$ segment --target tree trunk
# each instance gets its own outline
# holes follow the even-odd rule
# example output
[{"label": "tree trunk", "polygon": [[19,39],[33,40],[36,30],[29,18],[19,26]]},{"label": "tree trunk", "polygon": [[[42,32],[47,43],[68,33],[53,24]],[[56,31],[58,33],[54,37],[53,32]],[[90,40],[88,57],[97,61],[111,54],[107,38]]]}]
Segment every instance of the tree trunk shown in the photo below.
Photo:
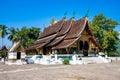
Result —
[{"label": "tree trunk", "polygon": [[2,48],[3,46],[3,37],[2,39]]}]

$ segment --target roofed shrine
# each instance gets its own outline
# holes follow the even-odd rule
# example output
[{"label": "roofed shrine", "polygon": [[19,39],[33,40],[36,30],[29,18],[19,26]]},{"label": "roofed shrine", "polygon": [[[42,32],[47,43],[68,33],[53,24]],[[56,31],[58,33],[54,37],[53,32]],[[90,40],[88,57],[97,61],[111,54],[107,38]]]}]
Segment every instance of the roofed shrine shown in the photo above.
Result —
[{"label": "roofed shrine", "polygon": [[74,50],[75,51],[79,54],[84,54],[82,55],[87,56],[91,53],[95,53],[98,52],[101,48],[99,44],[97,42],[91,30],[89,25],[88,18],[86,17],[81,19],[74,21],[74,19],[72,18],[68,20],[64,19],[63,19],[57,22],[53,25],[47,26],[49,27],[44,28],[43,33],[42,31],[38,37],[38,38],[34,43],[34,44],[27,48],[26,51],[26,52],[30,54],[34,53],[47,55],[50,54],[54,54],[55,50],[59,51],[58,52],[58,54],[73,54]]}]

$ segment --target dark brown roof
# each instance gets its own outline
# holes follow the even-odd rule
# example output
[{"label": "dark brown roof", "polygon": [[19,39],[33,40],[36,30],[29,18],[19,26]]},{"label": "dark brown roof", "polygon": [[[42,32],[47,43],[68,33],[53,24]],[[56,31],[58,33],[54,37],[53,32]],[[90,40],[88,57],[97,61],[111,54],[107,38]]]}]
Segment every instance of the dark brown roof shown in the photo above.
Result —
[{"label": "dark brown roof", "polygon": [[47,43],[54,39],[56,35],[56,34],[49,36],[42,38],[41,38],[36,41],[35,41],[34,45],[35,44]]},{"label": "dark brown roof", "polygon": [[65,35],[55,38],[50,44],[46,45],[48,46],[52,46],[57,44],[62,41],[65,36]]},{"label": "dark brown roof", "polygon": [[64,22],[64,18],[63,20],[61,20],[56,23],[55,24],[45,28],[43,32],[40,34],[39,38],[41,38],[52,35],[53,34],[55,34],[61,29]]},{"label": "dark brown roof", "polygon": [[63,40],[66,35],[66,33],[70,30],[73,20],[71,19],[69,20],[64,22],[64,23],[61,29],[58,33],[55,39],[49,44],[46,46],[51,46],[55,45]]},{"label": "dark brown roof", "polygon": [[35,44],[37,45],[34,44],[32,45],[28,48],[25,50],[31,50],[35,49],[42,44]]},{"label": "dark brown roof", "polygon": [[70,39],[64,40],[59,44],[53,47],[52,49],[54,49],[65,48],[73,44],[77,39],[78,38],[73,38],[75,39]]},{"label": "dark brown roof", "polygon": [[81,19],[77,21],[74,21],[72,25],[70,30],[65,38],[66,39],[75,38],[79,36],[82,31],[83,27],[84,29],[85,19]]},{"label": "dark brown roof", "polygon": [[80,38],[81,34],[83,31],[83,30],[87,30],[85,31],[89,32],[87,33],[91,35],[91,38],[90,38],[95,44],[96,45],[98,46],[98,42],[97,44],[96,40],[93,35],[91,29],[90,31],[90,27],[89,27],[87,18],[84,18],[76,21],[74,21],[71,19],[67,21],[63,20],[65,19],[61,20],[53,25],[45,28],[43,32],[39,35],[39,37],[32,46],[29,47],[28,50],[31,49],[41,48],[47,46],[45,47],[50,46],[52,46],[52,49],[64,48],[69,46],[71,45]]},{"label": "dark brown roof", "polygon": [[52,48],[54,49],[61,48],[65,48],[71,45],[78,39],[79,39],[80,33],[81,35],[82,30],[84,30],[86,22],[85,23],[85,19],[81,19],[77,21],[74,21],[69,31],[66,36],[63,40],[62,42]]},{"label": "dark brown roof", "polygon": [[35,43],[25,50],[30,50],[43,47],[44,46],[49,43],[51,42],[49,41],[51,41],[55,38],[56,34],[53,34],[53,35],[42,38],[39,39],[35,41]]},{"label": "dark brown roof", "polygon": [[30,50],[43,47],[44,46],[52,41],[58,33],[60,29],[61,29],[63,24],[65,20],[64,19],[59,21],[58,22],[51,26],[45,28],[43,32],[41,32],[38,38],[33,45],[32,45],[28,48],[25,50]]},{"label": "dark brown roof", "polygon": [[64,23],[60,31],[57,36],[60,36],[65,34],[70,30],[73,20],[71,19],[69,20],[64,22]]}]

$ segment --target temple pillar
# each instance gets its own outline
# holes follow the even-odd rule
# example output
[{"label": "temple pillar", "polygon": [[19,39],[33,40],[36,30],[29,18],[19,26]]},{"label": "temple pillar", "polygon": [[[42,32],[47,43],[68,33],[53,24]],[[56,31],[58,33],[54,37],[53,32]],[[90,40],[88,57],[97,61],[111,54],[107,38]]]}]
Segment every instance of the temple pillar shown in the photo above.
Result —
[{"label": "temple pillar", "polygon": [[68,48],[65,48],[67,53],[68,55],[69,53],[69,52]]},{"label": "temple pillar", "polygon": [[62,51],[62,49],[59,49],[59,53],[62,54],[63,54]]},{"label": "temple pillar", "polygon": [[76,45],[77,47],[78,55],[80,51],[80,43],[79,45],[80,41],[78,40]]}]

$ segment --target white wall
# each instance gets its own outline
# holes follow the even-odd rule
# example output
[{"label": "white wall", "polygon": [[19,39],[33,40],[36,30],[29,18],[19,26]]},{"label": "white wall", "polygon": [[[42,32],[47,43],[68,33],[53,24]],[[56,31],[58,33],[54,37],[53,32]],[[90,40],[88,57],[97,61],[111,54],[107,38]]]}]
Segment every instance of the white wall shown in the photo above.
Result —
[{"label": "white wall", "polygon": [[25,58],[26,55],[25,52],[21,52],[21,58]]},{"label": "white wall", "polygon": [[8,53],[8,59],[16,59],[17,57],[17,52],[12,52]]},{"label": "white wall", "polygon": [[[17,52],[11,52],[9,53],[8,54],[8,59],[17,59]],[[25,52],[21,52],[21,58],[25,58],[26,55]]]}]

